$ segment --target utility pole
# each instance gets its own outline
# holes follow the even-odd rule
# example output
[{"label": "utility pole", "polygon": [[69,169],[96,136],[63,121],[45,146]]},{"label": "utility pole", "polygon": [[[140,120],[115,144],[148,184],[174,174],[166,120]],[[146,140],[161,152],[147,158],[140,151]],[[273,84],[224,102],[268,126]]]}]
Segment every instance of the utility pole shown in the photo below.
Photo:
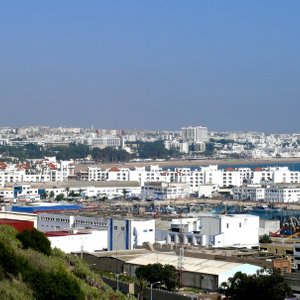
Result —
[{"label": "utility pole", "polygon": [[183,239],[184,239],[183,234],[182,214],[182,206],[181,209],[180,216],[179,241],[178,263],[179,279],[179,284],[181,288],[183,285],[183,260],[184,256]]}]

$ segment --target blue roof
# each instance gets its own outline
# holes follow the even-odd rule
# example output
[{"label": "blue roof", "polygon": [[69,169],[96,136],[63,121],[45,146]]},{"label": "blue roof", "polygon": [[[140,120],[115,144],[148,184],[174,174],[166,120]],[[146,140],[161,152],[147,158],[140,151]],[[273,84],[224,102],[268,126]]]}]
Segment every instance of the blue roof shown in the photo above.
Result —
[{"label": "blue roof", "polygon": [[11,210],[14,212],[19,212],[30,213],[48,211],[54,211],[73,210],[80,210],[84,208],[80,205],[77,205],[71,204],[69,205],[64,205],[38,206],[13,206]]}]

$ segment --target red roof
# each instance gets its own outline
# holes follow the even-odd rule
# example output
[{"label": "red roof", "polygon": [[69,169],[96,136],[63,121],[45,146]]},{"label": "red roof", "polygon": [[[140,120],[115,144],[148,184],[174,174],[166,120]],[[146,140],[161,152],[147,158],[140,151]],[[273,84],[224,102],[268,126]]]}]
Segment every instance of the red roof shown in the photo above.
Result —
[{"label": "red roof", "polygon": [[43,233],[48,237],[61,236],[77,235],[90,234],[85,232],[80,232],[74,233],[67,231],[51,231]]},{"label": "red roof", "polygon": [[255,171],[263,171],[263,169],[259,167],[258,167],[253,170]]},{"label": "red roof", "polygon": [[48,167],[53,170],[57,169],[56,165],[52,163],[50,163],[49,162]]},{"label": "red roof", "polygon": [[112,167],[110,170],[110,171],[115,172],[119,172],[120,170],[120,169],[116,167]]},{"label": "red roof", "polygon": [[1,162],[0,163],[0,169],[6,169],[7,167],[7,165],[5,163]]},{"label": "red roof", "polygon": [[234,169],[235,168],[229,167],[224,170],[226,171],[234,171]]}]

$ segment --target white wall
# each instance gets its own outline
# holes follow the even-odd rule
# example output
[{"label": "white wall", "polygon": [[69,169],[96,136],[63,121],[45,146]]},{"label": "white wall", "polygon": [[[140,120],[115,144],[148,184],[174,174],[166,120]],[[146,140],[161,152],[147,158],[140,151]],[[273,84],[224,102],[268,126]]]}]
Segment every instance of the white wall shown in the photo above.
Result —
[{"label": "white wall", "polygon": [[92,231],[86,234],[74,234],[63,236],[52,236],[48,237],[51,243],[51,248],[58,248],[63,251],[67,253],[74,252],[80,252],[81,250],[85,252],[93,252],[102,250],[107,248],[107,230],[100,231]]},{"label": "white wall", "polygon": [[155,243],[155,219],[147,220],[128,220],[110,219],[108,231],[108,249],[112,251],[117,250],[121,250],[134,249],[135,246],[141,246],[145,242]]},{"label": "white wall", "polygon": [[198,196],[199,198],[202,197],[212,198],[217,191],[219,190],[218,185],[199,185],[198,190]]},{"label": "white wall", "polygon": [[259,217],[250,215],[222,215],[218,216],[207,216],[201,218],[201,234],[210,236],[209,240],[213,240],[213,246],[218,247],[230,246],[243,247],[248,247],[257,246],[259,241]]},{"label": "white wall", "polygon": [[155,221],[156,220],[153,219],[149,220],[133,220],[131,223],[131,230],[132,248],[133,250],[133,246],[136,245],[140,246],[145,242],[155,243]]},{"label": "white wall", "polygon": [[[221,217],[221,231],[224,235],[224,244],[219,246],[229,246],[244,247],[248,247],[257,246],[259,243],[259,217],[250,215],[227,215]],[[214,245],[217,247],[218,245]]]}]

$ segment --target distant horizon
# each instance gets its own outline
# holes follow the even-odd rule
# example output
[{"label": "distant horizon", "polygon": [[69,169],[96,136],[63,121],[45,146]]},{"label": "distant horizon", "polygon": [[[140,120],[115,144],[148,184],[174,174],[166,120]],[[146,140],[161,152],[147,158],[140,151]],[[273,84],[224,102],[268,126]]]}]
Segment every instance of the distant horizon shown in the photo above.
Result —
[{"label": "distant horizon", "polygon": [[181,0],[149,1],[114,1],[80,0],[46,1],[31,0],[27,1],[2,1],[0,12],[0,34],[1,38],[0,53],[0,121],[8,126],[24,124],[48,124],[53,127],[65,126],[86,128],[92,124],[98,128],[144,128],[144,130],[164,130],[160,128],[179,128],[194,124],[206,126],[212,131],[240,131],[274,133],[291,133],[300,132],[298,117],[300,109],[300,41],[299,37],[300,19],[300,1],[254,0],[250,2]]},{"label": "distant horizon", "polygon": [[124,128],[102,127],[96,127],[95,125],[91,125],[87,127],[83,127],[76,125],[54,125],[56,126],[42,124],[44,125],[39,124],[33,125],[34,124],[28,125],[22,125],[18,126],[14,125],[6,125],[0,124],[0,128],[6,128],[4,127],[15,128],[37,127],[62,128],[72,128],[89,129],[93,129],[98,130],[96,129],[106,130],[110,130],[131,131],[171,131],[176,132],[181,131],[182,127],[195,126],[201,126],[206,127],[208,128],[208,132],[217,132],[223,133],[227,132],[238,133],[254,133],[275,134],[300,134],[300,130],[299,132],[269,132],[253,130],[211,130],[208,126],[197,124],[199,125],[187,125],[180,127],[179,129],[168,129],[164,128],[160,129],[142,128]]}]

